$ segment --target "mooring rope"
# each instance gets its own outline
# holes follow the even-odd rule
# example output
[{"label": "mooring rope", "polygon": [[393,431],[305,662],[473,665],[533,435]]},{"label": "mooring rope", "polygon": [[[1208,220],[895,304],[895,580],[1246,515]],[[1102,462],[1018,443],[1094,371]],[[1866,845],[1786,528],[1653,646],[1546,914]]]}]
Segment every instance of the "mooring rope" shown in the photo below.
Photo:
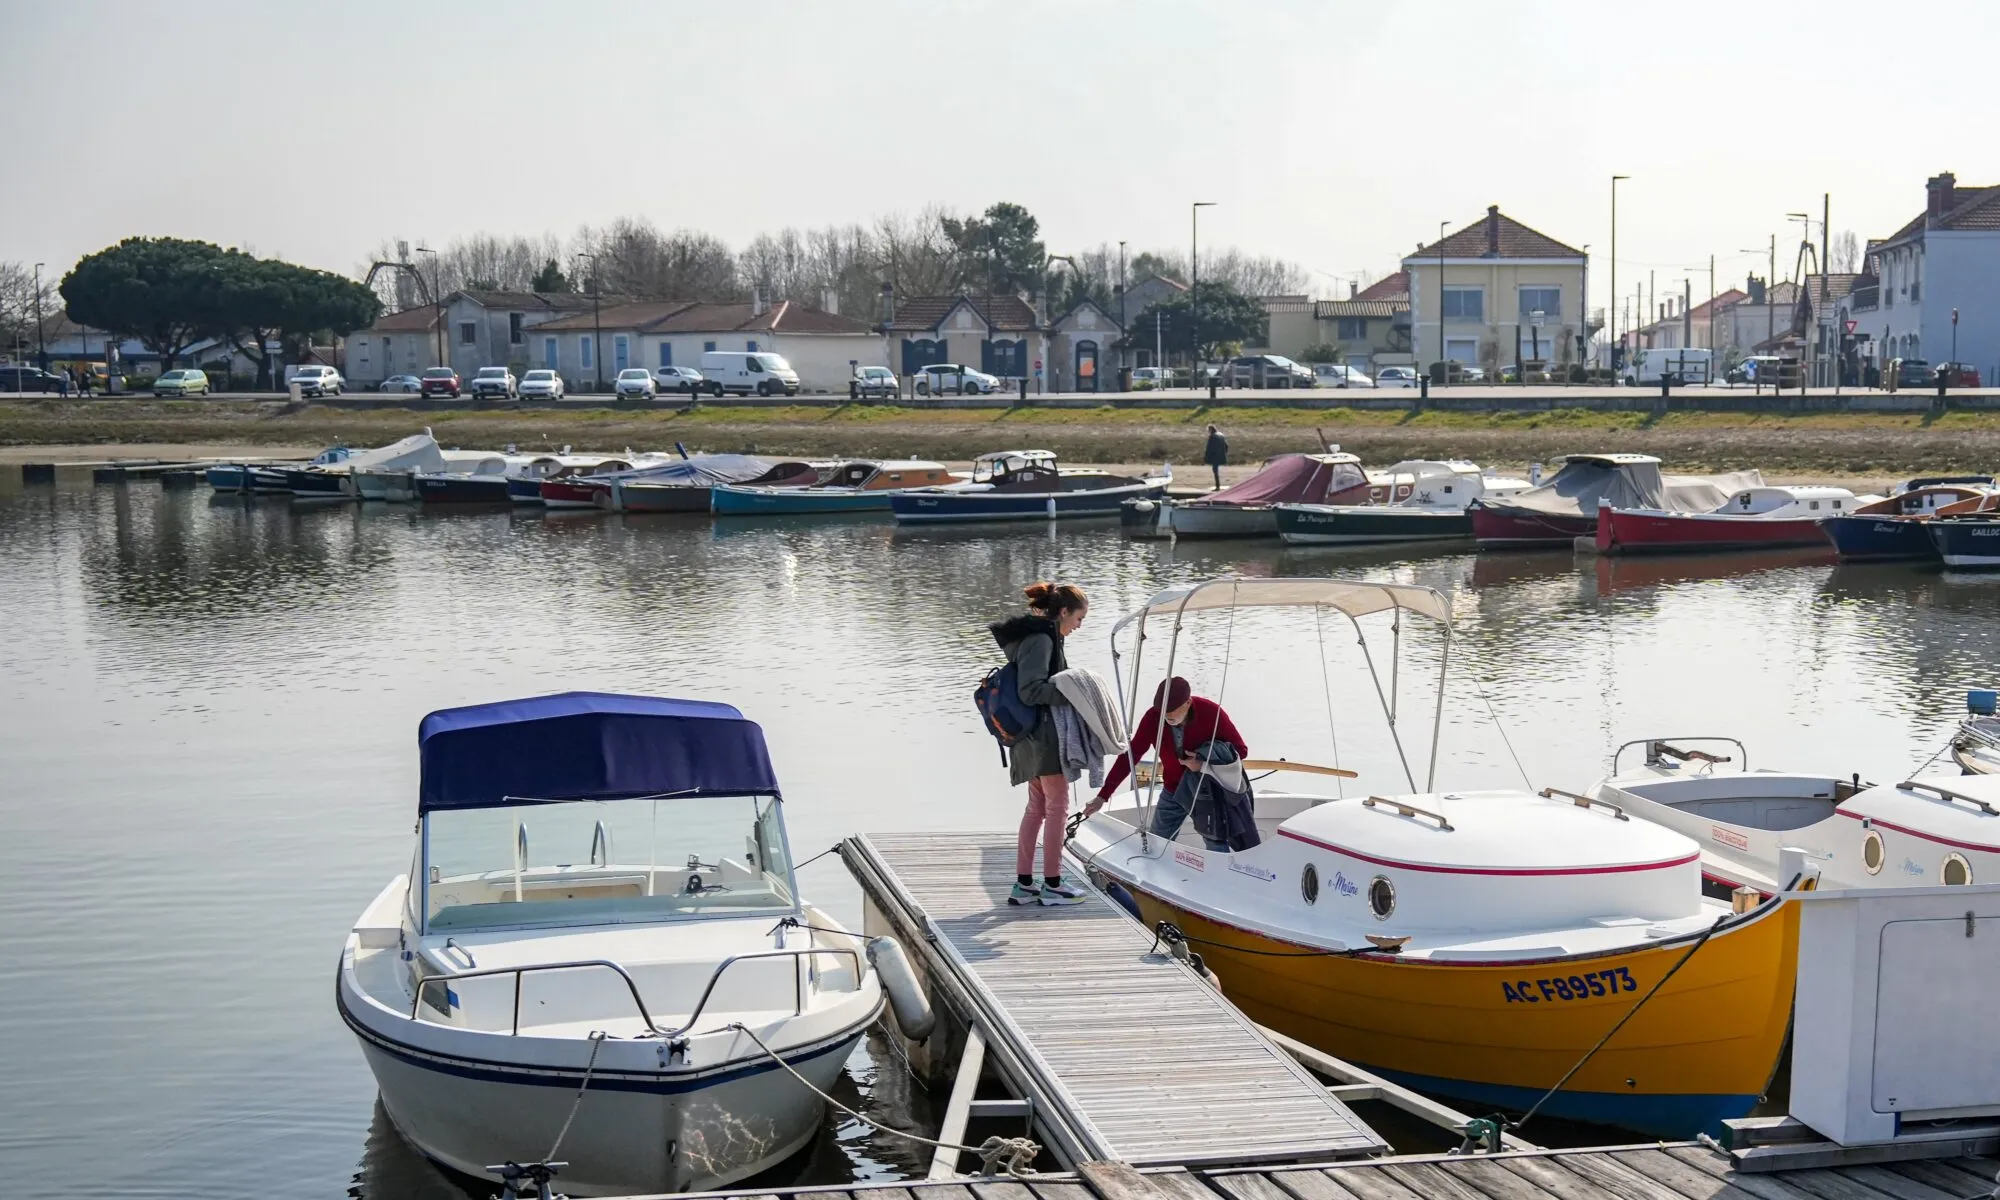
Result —
[{"label": "mooring rope", "polygon": [[740,1031],[750,1037],[766,1055],[829,1105],[883,1133],[928,1146],[975,1154],[981,1159],[984,1173],[990,1175],[998,1170],[1012,1176],[1023,1177],[1035,1174],[1032,1164],[1040,1152],[1040,1146],[1027,1137],[1003,1138],[994,1135],[977,1147],[928,1138],[886,1125],[844,1104],[815,1085],[763,1041],[759,1035],[740,1022],[732,1022],[726,1028]]},{"label": "mooring rope", "polygon": [[603,1030],[594,1030],[588,1036],[591,1046],[583,1077],[569,1112],[551,1147],[542,1160],[543,1164],[555,1163],[557,1154],[573,1122],[592,1077],[595,1062],[606,1036]]}]

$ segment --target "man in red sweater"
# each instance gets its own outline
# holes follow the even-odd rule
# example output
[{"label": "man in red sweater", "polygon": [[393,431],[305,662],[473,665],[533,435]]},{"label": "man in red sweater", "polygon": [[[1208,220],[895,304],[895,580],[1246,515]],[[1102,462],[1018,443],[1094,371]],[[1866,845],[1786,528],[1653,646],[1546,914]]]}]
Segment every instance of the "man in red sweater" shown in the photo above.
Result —
[{"label": "man in red sweater", "polygon": [[1086,817],[1103,806],[1130,774],[1131,764],[1153,748],[1156,735],[1160,734],[1164,707],[1164,744],[1173,751],[1160,753],[1162,784],[1149,832],[1169,841],[1175,838],[1189,813],[1180,800],[1179,785],[1186,771],[1199,771],[1202,765],[1191,752],[1214,739],[1233,745],[1239,761],[1248,757],[1248,747],[1226,712],[1215,701],[1192,695],[1191,685],[1178,675],[1159,685],[1152,705],[1136,724],[1129,749],[1114,762],[1097,796],[1085,809]]}]

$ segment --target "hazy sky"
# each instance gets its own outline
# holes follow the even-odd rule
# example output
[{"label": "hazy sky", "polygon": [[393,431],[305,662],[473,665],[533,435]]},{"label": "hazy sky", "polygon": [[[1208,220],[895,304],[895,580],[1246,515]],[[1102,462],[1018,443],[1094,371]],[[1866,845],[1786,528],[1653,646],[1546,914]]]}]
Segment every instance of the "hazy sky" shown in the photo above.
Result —
[{"label": "hazy sky", "polygon": [[1921,208],[1926,176],[1952,169],[1963,183],[2000,183],[2000,108],[1983,61],[2000,41],[2000,3],[1554,3],[1433,0],[1088,3],[737,0],[721,3],[476,0],[0,0],[9,96],[0,113],[0,259],[47,262],[58,275],[79,256],[133,233],[196,237],[349,272],[387,237],[440,244],[467,233],[561,232],[628,214],[707,230],[738,246],[762,230],[857,221],[934,202],[969,211],[1013,199],[1037,214],[1052,253],[1110,243],[1186,247],[1190,200],[1204,199],[1203,244],[1284,256],[1313,268],[1315,293],[1345,294],[1340,275],[1386,270],[1446,220],[1465,224],[1491,204],[1555,237],[1592,248],[1595,305],[1609,247],[1608,176],[1619,172],[1619,290],[1657,268],[1661,291],[1715,253],[1721,280],[1739,280],[1774,231],[1784,275],[1799,237],[1784,215],[1833,197],[1833,228],[1882,237]]}]

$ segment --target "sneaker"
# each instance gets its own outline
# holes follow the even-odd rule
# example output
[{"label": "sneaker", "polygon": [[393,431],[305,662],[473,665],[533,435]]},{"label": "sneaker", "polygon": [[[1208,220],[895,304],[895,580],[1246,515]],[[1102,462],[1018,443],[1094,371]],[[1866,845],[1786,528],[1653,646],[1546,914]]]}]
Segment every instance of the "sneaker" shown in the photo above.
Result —
[{"label": "sneaker", "polygon": [[1033,905],[1041,902],[1042,893],[1038,888],[1016,882],[1011,888],[1008,898],[1009,905]]},{"label": "sneaker", "polygon": [[1086,898],[1085,893],[1067,882],[1052,885],[1044,883],[1039,890],[1040,903],[1045,906],[1073,905],[1082,903]]}]

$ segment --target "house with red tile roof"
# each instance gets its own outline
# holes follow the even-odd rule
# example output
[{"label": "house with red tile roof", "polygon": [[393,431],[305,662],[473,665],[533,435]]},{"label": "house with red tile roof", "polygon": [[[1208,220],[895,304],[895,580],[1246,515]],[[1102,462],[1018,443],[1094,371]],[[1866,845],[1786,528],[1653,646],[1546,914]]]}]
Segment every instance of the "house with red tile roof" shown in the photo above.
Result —
[{"label": "house with red tile roof", "polygon": [[1530,227],[1490,206],[1484,217],[1414,251],[1400,263],[1409,280],[1413,350],[1420,364],[1445,359],[1488,368],[1540,360],[1552,364],[1578,362],[1584,327],[1586,253]]},{"label": "house with red tile roof", "polygon": [[890,294],[879,330],[885,336],[891,367],[906,376],[936,363],[965,365],[1007,379],[1033,378],[1036,363],[1042,363],[1046,381],[1051,349],[1050,333],[1029,301],[1013,294],[908,296]]},{"label": "house with red tile roof", "polygon": [[774,353],[783,356],[798,374],[803,391],[843,392],[859,367],[888,365],[882,336],[863,322],[791,301],[710,302],[669,300],[624,302],[571,313],[533,327],[529,335],[529,366],[556,369],[570,389],[585,389],[601,378],[608,383],[626,367],[700,366],[703,353],[713,351]]},{"label": "house with red tile roof", "polygon": [[1925,208],[1887,238],[1869,242],[1862,272],[1846,295],[1834,299],[1837,320],[1855,322],[1851,355],[1861,363],[1884,367],[1894,358],[1923,358],[1933,365],[1951,360],[1977,368],[1985,381],[2000,376],[2000,186],[1959,186],[1953,173],[1944,171],[1925,182]]}]

